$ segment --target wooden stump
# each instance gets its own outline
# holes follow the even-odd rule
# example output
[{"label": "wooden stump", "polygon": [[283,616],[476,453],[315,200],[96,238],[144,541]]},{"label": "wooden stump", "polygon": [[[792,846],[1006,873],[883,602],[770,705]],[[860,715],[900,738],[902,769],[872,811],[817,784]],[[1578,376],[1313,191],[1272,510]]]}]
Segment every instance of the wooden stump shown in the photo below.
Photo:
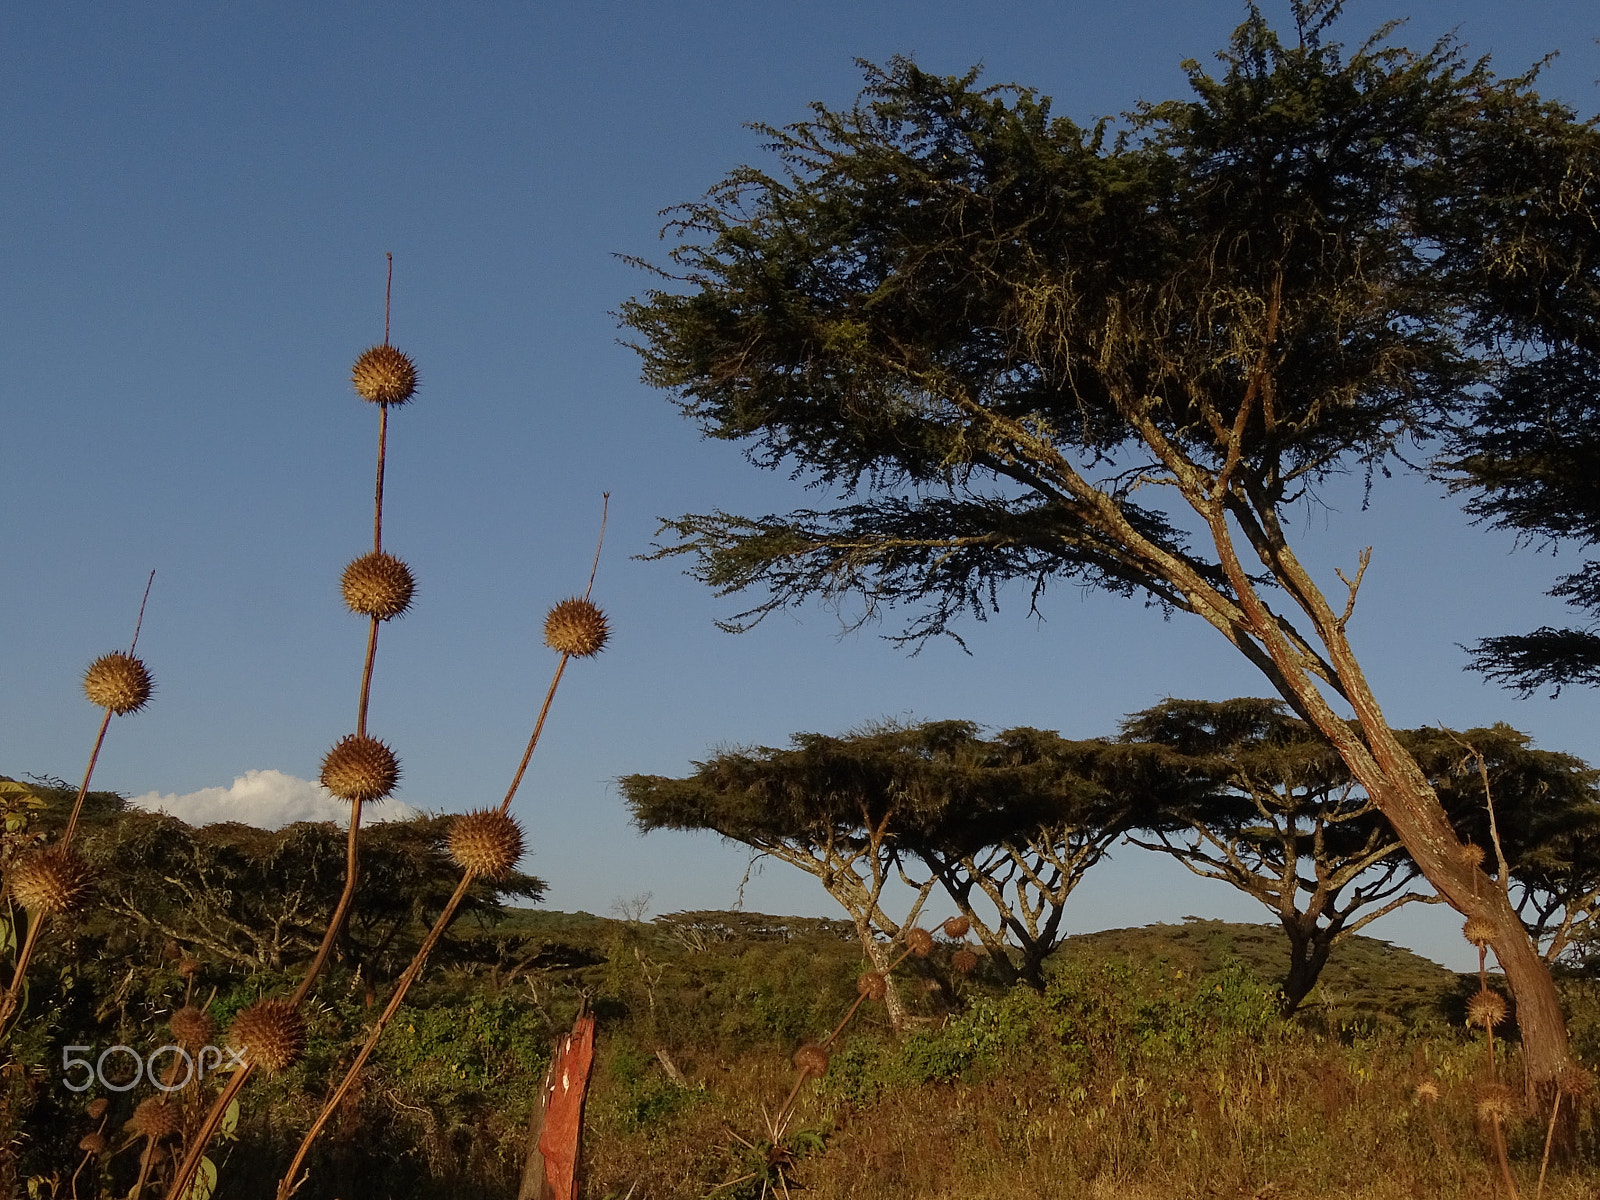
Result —
[{"label": "wooden stump", "polygon": [[528,1155],[517,1200],[578,1200],[581,1177],[580,1154],[584,1107],[593,1060],[594,1042],[594,1016],[581,1011],[570,1033],[558,1039],[535,1109],[530,1119]]}]

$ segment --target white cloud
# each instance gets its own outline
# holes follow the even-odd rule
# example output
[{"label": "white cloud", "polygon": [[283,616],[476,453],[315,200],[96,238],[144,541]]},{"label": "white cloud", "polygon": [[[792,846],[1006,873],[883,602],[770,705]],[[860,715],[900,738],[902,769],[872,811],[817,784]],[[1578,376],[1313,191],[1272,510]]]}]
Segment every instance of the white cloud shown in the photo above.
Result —
[{"label": "white cloud", "polygon": [[[169,814],[189,824],[198,825],[234,821],[272,830],[297,821],[332,821],[342,824],[348,820],[349,803],[335,799],[322,785],[275,770],[249,770],[227,787],[211,787],[180,795],[151,792],[128,799],[129,806]],[[408,819],[419,811],[395,799],[366,804],[362,822]]]}]

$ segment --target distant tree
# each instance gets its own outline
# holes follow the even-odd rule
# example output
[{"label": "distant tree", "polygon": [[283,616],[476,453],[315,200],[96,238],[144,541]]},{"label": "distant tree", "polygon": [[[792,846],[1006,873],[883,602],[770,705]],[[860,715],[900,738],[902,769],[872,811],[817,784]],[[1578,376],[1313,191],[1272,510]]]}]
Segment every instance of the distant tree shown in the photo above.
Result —
[{"label": "distant tree", "polygon": [[1034,91],[929,74],[903,59],[873,70],[856,106],[764,132],[780,164],[773,173],[743,167],[678,214],[670,285],[623,306],[622,321],[638,335],[647,382],[672,390],[708,436],[744,442],[750,459],[836,493],[836,507],[754,518],[717,511],[670,520],[664,552],[694,555],[694,573],[721,592],[759,593],[731,628],[810,598],[859,598],[863,621],[902,602],[919,611],[901,636],[923,638],[996,608],[1005,582],[1028,581],[1033,601],[1061,578],[1199,616],[1256,666],[1293,711],[1331,742],[1440,896],[1493,928],[1493,946],[1514,992],[1529,1076],[1543,1089],[1572,1061],[1558,994],[1514,907],[1467,856],[1438,797],[1385,718],[1348,635],[1363,574],[1353,566],[1332,598],[1293,546],[1294,505],[1338,474],[1377,474],[1486,398],[1516,403],[1524,366],[1558,363],[1570,321],[1539,298],[1592,283],[1600,217],[1593,183],[1600,131],[1532,92],[1531,76],[1500,80],[1447,40],[1419,53],[1371,39],[1349,54],[1326,38],[1340,0],[1294,0],[1299,45],[1286,45],[1252,6],[1213,75],[1189,62],[1190,98],[1140,107],[1122,127],[1074,125]]},{"label": "distant tree", "polygon": [[[345,833],[332,823],[297,822],[274,832],[231,822],[193,827],[168,815],[131,810],[87,833],[83,853],[99,868],[97,893],[100,909],[191,948],[222,965],[245,971],[286,969],[314,954],[344,882]],[[362,850],[363,880],[344,932],[341,954],[373,977],[384,978],[408,960],[461,877],[444,848],[451,816],[420,816],[409,820],[376,823],[365,831]],[[462,912],[492,913],[509,897],[538,898],[545,887],[538,879],[517,872],[502,882],[476,881]]]},{"label": "distant tree", "polygon": [[[903,1028],[909,1014],[888,970],[891,955],[879,936],[893,942],[914,925],[937,881],[931,877],[915,881],[908,874],[892,840],[900,828],[915,821],[915,798],[891,789],[881,761],[862,751],[858,739],[796,733],[790,749],[754,748],[725,752],[708,761],[695,763],[695,773],[684,779],[630,774],[618,782],[639,829],[711,830],[762,855],[786,862],[817,877],[829,895],[847,911],[867,957],[888,981],[886,1004],[893,1027]],[[897,873],[913,894],[904,918],[898,921],[884,908],[884,892]]]},{"label": "distant tree", "polygon": [[1317,731],[1288,713],[1281,700],[1238,699],[1226,701],[1168,700],[1125,720],[1121,735],[1129,741],[1160,744],[1185,757],[1195,775],[1209,775],[1216,785],[1180,807],[1150,807],[1138,822],[1155,842],[1132,838],[1137,845],[1170,854],[1198,875],[1228,882],[1271,909],[1289,939],[1289,966],[1281,984],[1283,1010],[1292,1014],[1315,985],[1333,948],[1382,916],[1410,902],[1437,903],[1438,896],[1410,887],[1420,874],[1386,819],[1354,780],[1347,765]]},{"label": "distant tree", "polygon": [[[1183,787],[1147,752],[1106,742],[1074,742],[1044,731],[1014,728],[986,741],[971,721],[940,721],[913,725],[881,724],[841,737],[799,733],[791,750],[757,749],[720,754],[686,779],[628,776],[620,784],[641,828],[713,829],[727,838],[811,872],[849,913],[867,953],[880,970],[890,957],[878,934],[893,942],[917,918],[935,884],[942,884],[1002,970],[1038,988],[1043,959],[1059,941],[1064,903],[1081,878],[1125,829],[1136,789]],[[914,890],[909,915],[897,922],[882,907],[883,890],[896,875]],[[1012,965],[1007,940],[1015,940],[1020,960]]]},{"label": "distant tree", "polygon": [[[1283,1009],[1292,1013],[1316,983],[1332,950],[1378,918],[1406,904],[1439,902],[1437,895],[1413,887],[1421,874],[1392,828],[1324,738],[1275,700],[1239,699],[1226,701],[1169,700],[1126,719],[1122,732],[1127,740],[1161,745],[1183,758],[1192,777],[1210,777],[1216,787],[1197,790],[1180,806],[1153,804],[1137,822],[1155,842],[1133,839],[1139,845],[1171,854],[1195,873],[1228,882],[1268,906],[1288,936],[1291,961],[1282,983]],[[1547,961],[1559,956],[1594,917],[1600,894],[1600,774],[1573,756],[1533,749],[1526,735],[1501,725],[1459,733],[1435,728],[1396,731],[1419,763],[1463,839],[1481,847],[1502,846],[1513,904]],[[1491,833],[1485,785],[1495,801],[1495,833]],[[1491,860],[1486,866],[1499,883],[1499,865]]]}]

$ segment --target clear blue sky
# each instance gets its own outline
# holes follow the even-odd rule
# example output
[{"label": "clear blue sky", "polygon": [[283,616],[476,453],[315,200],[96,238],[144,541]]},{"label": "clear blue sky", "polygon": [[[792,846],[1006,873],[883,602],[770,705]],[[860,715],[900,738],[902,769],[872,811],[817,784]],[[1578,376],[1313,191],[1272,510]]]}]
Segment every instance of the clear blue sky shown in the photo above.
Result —
[{"label": "clear blue sky", "polygon": [[[1265,686],[1209,628],[1113,599],[1053,591],[1040,624],[1019,605],[965,632],[974,656],[942,643],[911,659],[867,631],[840,637],[838,617],[814,608],[733,638],[711,624],[733,610],[667,564],[639,562],[660,517],[710,509],[777,511],[803,501],[788,479],[756,474],[730,445],[702,443],[665,397],[646,389],[609,313],[649,282],[616,255],[661,256],[658,209],[693,197],[761,149],[744,122],[800,120],[810,100],[845,106],[860,85],[853,59],[908,54],[929,69],[1034,85],[1083,121],[1182,92],[1182,58],[1209,60],[1244,12],[1233,2],[853,3],[10,5],[0,15],[0,420],[5,490],[0,535],[9,580],[0,595],[0,772],[80,775],[97,720],[78,683],[93,656],[126,643],[147,570],[159,570],[140,646],[160,686],[150,710],[114,724],[96,783],[132,795],[224,787],[251,769],[313,779],[326,747],[352,728],[364,629],[337,601],[338,572],[369,540],[374,413],[348,392],[349,362],[382,335],[383,252],[396,254],[393,342],[418,359],[424,389],[392,422],[386,545],[412,562],[420,584],[415,612],[383,631],[371,724],[402,756],[405,802],[454,811],[499,799],[554,663],[538,636],[547,605],[583,587],[604,489],[613,492],[611,527],[594,597],[612,614],[616,638],[600,660],[574,664],[517,806],[553,907],[596,911],[648,890],[656,911],[733,905],[744,857],[707,837],[634,834],[610,781],[627,772],[679,773],[719,744],[780,744],[795,730],[837,731],[884,714],[1035,725],[1091,737],[1161,697],[1261,694]],[[1561,618],[1542,593],[1564,563],[1468,525],[1435,485],[1381,480],[1367,512],[1352,489],[1302,524],[1326,581],[1369,543],[1376,549],[1353,631],[1379,695],[1396,724],[1513,722],[1550,747],[1600,759],[1594,694],[1520,701],[1464,673],[1457,643]],[[1600,105],[1600,19],[1591,3],[1542,1],[1394,4],[1351,2],[1339,36],[1356,42],[1385,18],[1411,16],[1401,40],[1421,45],[1450,30],[1509,74],[1558,49],[1542,88],[1590,114]],[[1204,914],[1258,920],[1264,909],[1131,849],[1090,876],[1073,911],[1079,930]],[[830,912],[815,881],[774,864],[752,882],[745,901],[765,911]],[[1454,920],[1438,909],[1388,920],[1373,931],[1460,963]]]}]

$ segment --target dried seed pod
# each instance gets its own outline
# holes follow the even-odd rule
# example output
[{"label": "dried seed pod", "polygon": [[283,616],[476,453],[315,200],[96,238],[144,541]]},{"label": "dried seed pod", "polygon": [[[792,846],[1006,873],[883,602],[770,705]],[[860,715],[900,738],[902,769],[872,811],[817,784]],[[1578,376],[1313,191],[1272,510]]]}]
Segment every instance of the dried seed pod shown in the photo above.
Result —
[{"label": "dried seed pod", "polygon": [[87,1112],[91,1119],[98,1119],[103,1116],[109,1106],[109,1100],[105,1097],[98,1097],[90,1102],[87,1107]]},{"label": "dried seed pod", "polygon": [[35,916],[69,911],[80,905],[90,891],[93,880],[92,871],[82,858],[69,848],[58,847],[36,851],[21,859],[12,870],[11,893],[14,900]]},{"label": "dried seed pod", "polygon": [[415,584],[409,568],[401,559],[383,552],[371,552],[352,561],[345,567],[341,581],[341,591],[347,607],[353,612],[386,621],[402,615],[409,607],[414,596]]},{"label": "dried seed pod", "polygon": [[1481,846],[1469,842],[1463,844],[1457,853],[1460,860],[1463,864],[1471,868],[1480,867],[1485,860],[1485,852]]},{"label": "dried seed pod", "polygon": [[943,924],[942,929],[946,936],[953,939],[963,939],[971,929],[971,922],[965,915],[948,918]]},{"label": "dried seed pod", "polygon": [[905,933],[904,942],[908,950],[917,957],[927,957],[933,947],[933,937],[926,929],[914,928]]},{"label": "dried seed pod", "polygon": [[866,972],[858,978],[857,987],[858,994],[873,1000],[883,1000],[887,992],[887,982],[883,973],[875,970]]},{"label": "dried seed pod", "polygon": [[363,735],[348,735],[337,743],[326,755],[321,768],[321,784],[340,799],[364,803],[381,799],[389,795],[397,784],[400,774],[398,761],[390,748],[378,739]]},{"label": "dried seed pod", "polygon": [[191,956],[184,956],[178,963],[176,969],[181,976],[191,979],[199,973],[202,965],[199,960]]},{"label": "dried seed pod", "polygon": [[1467,1003],[1466,1010],[1468,1024],[1473,1025],[1489,1030],[1505,1020],[1508,1012],[1506,1001],[1497,993],[1484,988],[1471,997]]},{"label": "dried seed pod", "polygon": [[108,709],[115,715],[127,715],[143,707],[149,700],[152,690],[152,680],[143,662],[133,655],[121,652],[112,652],[97,658],[86,671],[83,684],[86,696],[95,706]]},{"label": "dried seed pod", "polygon": [[109,1149],[109,1140],[101,1133],[97,1131],[85,1135],[78,1144],[78,1148],[91,1155],[97,1156],[102,1155]]},{"label": "dried seed pod", "polygon": [[1441,1093],[1438,1084],[1432,1080],[1423,1080],[1417,1084],[1413,1092],[1413,1100],[1420,1102],[1434,1103],[1439,1099]]},{"label": "dried seed pod", "polygon": [[797,1049],[793,1057],[793,1064],[805,1077],[819,1077],[825,1074],[829,1065],[830,1057],[827,1051],[817,1044],[807,1043]]},{"label": "dried seed pod", "polygon": [[294,1006],[288,1002],[279,1000],[261,1000],[240,1011],[229,1033],[229,1044],[242,1054],[246,1061],[272,1074],[283,1070],[298,1060],[303,1050],[305,1035],[304,1021]]},{"label": "dried seed pod", "polygon": [[169,1027],[175,1040],[180,1046],[195,1050],[211,1043],[217,1034],[217,1022],[208,1014],[199,1008],[189,1005],[175,1011],[169,1020]]},{"label": "dried seed pod", "polygon": [[965,946],[953,953],[951,960],[951,966],[959,973],[964,975],[969,974],[977,967],[979,960],[977,954]]},{"label": "dried seed pod", "polygon": [[1594,1075],[1580,1067],[1569,1066],[1561,1069],[1557,1074],[1556,1083],[1561,1094],[1580,1101],[1592,1093],[1595,1086]]},{"label": "dried seed pod", "polygon": [[364,400],[386,406],[399,406],[411,399],[415,392],[418,380],[415,364],[407,355],[387,344],[370,347],[358,357],[352,368],[351,379],[355,390]]},{"label": "dried seed pod", "polygon": [[1476,1103],[1476,1111],[1479,1118],[1486,1121],[1505,1121],[1515,1113],[1515,1097],[1507,1086],[1497,1083],[1490,1083],[1480,1089]]},{"label": "dried seed pod", "polygon": [[167,1102],[165,1098],[152,1097],[141,1102],[124,1127],[137,1136],[147,1137],[154,1141],[175,1134],[179,1127],[179,1116],[177,1106]]},{"label": "dried seed pod", "polygon": [[448,843],[452,858],[462,868],[494,880],[503,879],[521,858],[523,851],[523,834],[515,819],[497,810],[483,810],[461,815],[452,824]]},{"label": "dried seed pod", "polygon": [[1488,946],[1492,940],[1495,931],[1492,923],[1482,917],[1471,917],[1465,923],[1462,931],[1464,937],[1475,946],[1482,948]]},{"label": "dried seed pod", "polygon": [[590,657],[600,652],[609,638],[609,629],[607,620],[599,608],[586,599],[576,597],[564,600],[552,607],[546,618],[544,629],[545,644],[557,652],[575,657]]}]

